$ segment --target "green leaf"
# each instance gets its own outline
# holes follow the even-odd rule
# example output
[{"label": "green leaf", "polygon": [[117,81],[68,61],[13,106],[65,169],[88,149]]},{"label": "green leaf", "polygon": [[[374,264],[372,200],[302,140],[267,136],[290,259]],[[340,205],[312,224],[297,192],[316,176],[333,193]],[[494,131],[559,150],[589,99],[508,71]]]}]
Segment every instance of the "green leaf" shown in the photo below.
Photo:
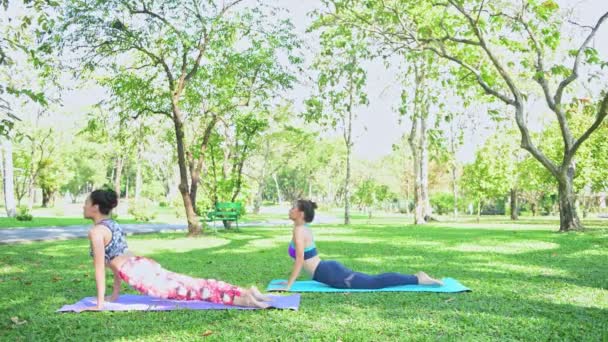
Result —
[{"label": "green leaf", "polygon": [[563,65],[556,65],[550,68],[550,70],[552,75],[561,76],[569,76],[571,72],[571,69]]}]

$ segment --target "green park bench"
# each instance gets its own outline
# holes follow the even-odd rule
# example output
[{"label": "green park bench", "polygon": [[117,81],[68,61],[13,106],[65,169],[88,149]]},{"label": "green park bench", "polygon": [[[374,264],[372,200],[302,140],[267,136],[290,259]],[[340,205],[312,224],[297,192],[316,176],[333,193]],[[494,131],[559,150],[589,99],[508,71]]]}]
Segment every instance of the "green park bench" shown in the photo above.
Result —
[{"label": "green park bench", "polygon": [[236,222],[236,230],[239,231],[238,221],[242,211],[242,206],[240,202],[219,202],[215,204],[214,210],[206,213],[206,222],[213,222],[213,229],[217,232],[215,221],[225,221]]}]

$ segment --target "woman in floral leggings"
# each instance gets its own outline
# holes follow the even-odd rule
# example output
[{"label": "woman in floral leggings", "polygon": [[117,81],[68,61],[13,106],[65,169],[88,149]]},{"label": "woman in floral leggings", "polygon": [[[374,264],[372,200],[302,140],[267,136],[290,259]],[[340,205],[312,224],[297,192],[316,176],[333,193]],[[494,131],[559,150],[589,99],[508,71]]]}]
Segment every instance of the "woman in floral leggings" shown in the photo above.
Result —
[{"label": "woman in floral leggings", "polygon": [[[117,204],[117,197],[115,192],[110,190],[95,190],[88,197],[83,208],[85,218],[93,220],[95,224],[88,234],[90,242],[90,254],[94,259],[95,276],[97,288],[97,305],[86,310],[99,310],[103,308],[106,300],[111,302],[118,299],[122,280],[126,282],[140,293],[151,296],[167,299],[190,300],[200,300],[230,305],[266,308],[270,299],[258,291],[256,287],[245,289],[218,280],[195,278],[165,270],[158,263],[151,259],[134,255],[128,251],[125,235],[120,226],[114,221],[109,218],[110,212]],[[105,298],[105,267],[109,267],[113,271],[114,277],[113,291],[111,297]]]}]

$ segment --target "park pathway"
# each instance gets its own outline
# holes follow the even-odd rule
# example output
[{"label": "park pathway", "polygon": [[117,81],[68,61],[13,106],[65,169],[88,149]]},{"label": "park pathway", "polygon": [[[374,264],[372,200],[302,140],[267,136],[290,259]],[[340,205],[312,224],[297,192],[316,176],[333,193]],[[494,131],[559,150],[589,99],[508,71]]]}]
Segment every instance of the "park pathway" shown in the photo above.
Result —
[{"label": "park pathway", "polygon": [[[0,244],[24,243],[31,242],[40,241],[63,240],[87,237],[88,231],[92,225],[74,225],[76,226],[58,227],[38,227],[26,228],[0,229]],[[152,233],[181,232],[185,232],[188,226],[184,224],[163,224],[152,223],[148,224],[120,224],[128,235]],[[265,222],[255,222],[239,223],[239,227],[261,227],[282,226],[289,227],[292,223],[288,220],[277,220],[279,219]],[[320,217],[313,223],[318,224],[330,224],[337,223],[339,220],[329,217]],[[214,229],[210,227],[208,229]]]}]

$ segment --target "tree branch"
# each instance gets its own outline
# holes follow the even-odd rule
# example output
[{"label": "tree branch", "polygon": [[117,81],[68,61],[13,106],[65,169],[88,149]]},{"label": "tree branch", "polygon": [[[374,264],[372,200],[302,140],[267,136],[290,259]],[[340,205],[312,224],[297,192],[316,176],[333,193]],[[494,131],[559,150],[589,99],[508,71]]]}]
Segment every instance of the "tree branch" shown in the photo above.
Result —
[{"label": "tree branch", "polygon": [[470,14],[466,12],[464,8],[453,0],[448,0],[448,2],[460,12],[466,18],[470,25],[473,31],[479,40],[481,47],[489,58],[496,69],[511,91],[515,99],[514,100],[518,102],[522,102],[522,96],[514,81],[508,73],[507,73],[505,68],[500,62],[489,48],[481,31]]},{"label": "tree branch", "polygon": [[557,165],[544,155],[533,143],[531,139],[529,131],[523,117],[523,104],[519,103],[515,106],[516,108],[516,112],[515,116],[517,124],[522,136],[521,147],[530,152],[530,154],[540,162],[553,176],[558,177],[559,174]]},{"label": "tree branch", "polygon": [[219,14],[220,18],[222,16],[231,8],[242,2],[244,0],[235,0],[231,2],[230,2],[227,4],[223,4],[222,9]]},{"label": "tree branch", "polygon": [[582,28],[590,29],[593,30],[594,28],[593,26],[585,25],[580,24],[574,21],[569,19],[568,21],[569,23],[579,27]]},{"label": "tree branch", "polygon": [[199,158],[197,162],[196,170],[199,174],[202,169],[204,161],[205,153],[207,147],[212,133],[215,126],[218,121],[218,117],[216,114],[212,114],[212,117],[210,122],[207,126],[204,133],[200,151]]},{"label": "tree branch", "polygon": [[154,62],[161,65],[166,74],[169,85],[170,90],[173,91],[174,89],[174,78],[172,73],[164,58],[156,55],[144,47],[140,40],[133,32],[128,30],[123,24],[120,29],[118,29],[119,32],[123,32],[129,39],[129,37],[134,40],[130,46],[130,47],[143,53],[149,57]]},{"label": "tree branch", "polygon": [[417,38],[417,41],[425,43],[436,42],[440,42],[442,43],[446,41],[453,41],[451,42],[466,44],[466,45],[481,46],[480,42],[468,39],[455,37],[447,36],[443,36],[445,37],[437,38],[431,38],[425,39],[421,38]]},{"label": "tree branch", "polygon": [[146,113],[148,112],[150,113],[164,115],[170,117],[168,118],[172,118],[172,114],[170,112],[163,110],[155,110],[148,107],[144,107],[146,108],[142,108],[136,115],[132,116],[133,121],[134,120],[138,119],[141,115]]},{"label": "tree branch", "polygon": [[477,12],[477,15],[475,21],[474,21],[476,25],[478,24],[483,8],[485,4],[485,0],[482,0],[482,1]]},{"label": "tree branch", "polygon": [[563,165],[569,165],[576,152],[583,142],[588,139],[591,134],[596,130],[597,130],[607,116],[608,114],[608,92],[606,92],[602,101],[599,109],[597,113],[596,118],[592,125],[575,141],[571,148],[566,154]]},{"label": "tree branch", "polygon": [[537,56],[536,67],[537,74],[534,80],[542,87],[545,98],[550,109],[554,111],[558,120],[563,141],[565,145],[565,151],[570,150],[573,140],[566,118],[565,114],[561,108],[561,106],[557,106],[552,96],[549,84],[545,76],[544,58],[542,49],[530,27],[523,18],[518,18],[517,21],[522,24],[527,32]]},{"label": "tree branch", "polygon": [[595,26],[581,45],[577,52],[573,66],[571,74],[559,84],[556,93],[554,97],[554,101],[557,106],[561,105],[563,93],[566,87],[575,80],[578,76],[578,70],[581,60],[582,53],[593,38],[601,25],[608,17],[608,12],[605,12],[599,19]]},{"label": "tree branch", "polygon": [[194,64],[190,71],[184,77],[184,82],[188,82],[194,75],[197,71],[200,65],[200,62],[206,50],[207,46],[209,42],[209,33],[208,35],[205,29],[203,33],[203,38],[202,42],[198,45],[199,53]]},{"label": "tree branch", "polygon": [[171,23],[164,17],[157,13],[150,11],[143,2],[143,9],[139,10],[132,7],[128,4],[128,1],[122,2],[127,8],[131,14],[145,14],[160,21],[167,26],[179,36],[180,40],[182,40],[182,45],[184,45],[184,33],[180,31]]},{"label": "tree branch", "polygon": [[488,95],[494,96],[498,98],[505,103],[509,105],[516,105],[516,100],[512,99],[505,95],[494,89],[485,82],[478,71],[473,67],[457,58],[447,54],[443,48],[441,52],[435,48],[427,45],[424,49],[432,51],[437,55],[452,61],[460,65],[471,72],[476,78],[478,83],[484,90]]},{"label": "tree branch", "polygon": [[534,79],[540,84],[542,88],[548,105],[551,109],[555,109],[555,104],[552,98],[551,93],[548,82],[546,79],[545,75],[544,58],[542,49],[535,36],[527,23],[521,18],[517,20],[524,26],[524,27],[527,32],[529,37],[533,44],[532,44],[537,57],[536,64],[537,77]]}]

